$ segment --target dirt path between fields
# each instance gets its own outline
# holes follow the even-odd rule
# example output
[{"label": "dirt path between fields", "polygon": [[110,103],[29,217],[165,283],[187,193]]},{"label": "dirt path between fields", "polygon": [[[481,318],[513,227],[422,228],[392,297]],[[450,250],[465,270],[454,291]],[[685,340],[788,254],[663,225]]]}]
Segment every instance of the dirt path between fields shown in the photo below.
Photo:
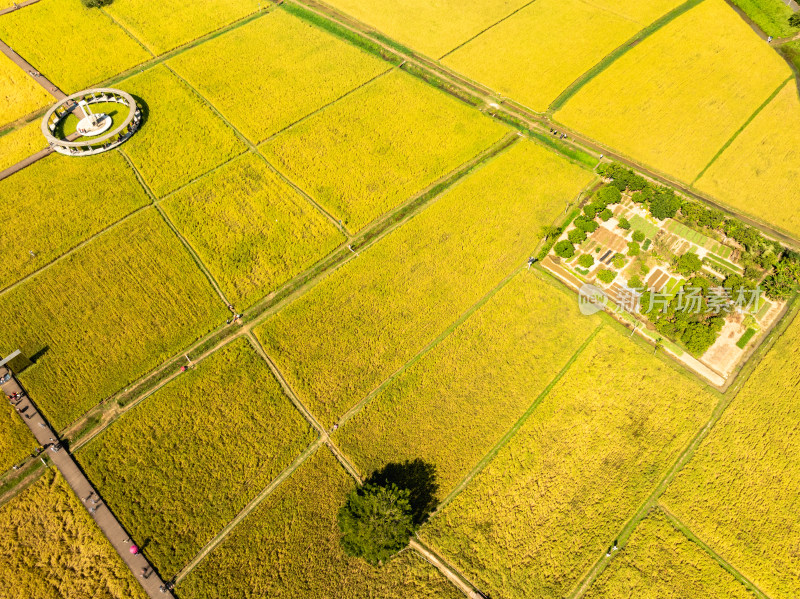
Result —
[{"label": "dirt path between fields", "polygon": [[34,67],[18,54],[9,46],[4,41],[0,40],[0,50],[4,54],[11,60],[37,83],[57,100],[61,100],[66,98],[66,94],[62,91],[49,80],[38,72]]},{"label": "dirt path between fields", "polygon": [[41,0],[27,0],[22,2],[16,3],[10,7],[0,10],[0,16],[16,11],[36,3]]}]

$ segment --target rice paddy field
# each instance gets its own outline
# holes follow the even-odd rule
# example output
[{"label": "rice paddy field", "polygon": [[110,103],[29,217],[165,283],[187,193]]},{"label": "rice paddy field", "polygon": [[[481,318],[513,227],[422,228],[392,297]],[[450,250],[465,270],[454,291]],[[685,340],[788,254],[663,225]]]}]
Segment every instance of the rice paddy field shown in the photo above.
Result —
[{"label": "rice paddy field", "polygon": [[387,63],[346,42],[307,23],[283,10],[276,10],[271,13],[203,44],[170,60],[168,64],[198,90],[238,129],[253,143],[260,143],[292,124],[352,91],[389,68]]},{"label": "rice paddy field", "polygon": [[[4,257],[0,264],[0,288],[5,288],[36,271],[97,233],[150,202],[123,156],[116,151],[76,161],[56,154],[34,164],[12,177],[0,181],[0,196],[15,207],[0,222],[0,253]],[[19,234],[23,230],[25,242],[20,244]],[[88,187],[85,182],[92,177],[95,183]],[[45,140],[39,131],[39,140]]]},{"label": "rice paddy field", "polygon": [[0,353],[5,355],[18,348],[37,362],[21,374],[21,381],[53,426],[58,430],[70,423],[99,401],[114,393],[225,320],[227,310],[174,234],[152,208],[131,217],[122,224],[19,285],[0,295],[0,316],[6,324],[0,333]]},{"label": "rice paddy field", "polygon": [[262,158],[249,153],[225,165],[213,173],[173,194],[161,206],[210,270],[228,300],[246,308],[295,275],[309,267],[329,253],[345,240],[344,236],[322,213],[271,170]]},{"label": "rice paddy field", "polygon": [[719,199],[733,208],[767,222],[796,236],[800,235],[800,195],[794,183],[800,178],[800,105],[797,86],[794,81],[789,81],[770,103],[765,106],[710,166],[695,184],[697,188]]},{"label": "rice paddy field", "polygon": [[[155,3],[144,0],[116,0],[105,9],[107,13],[155,55],[159,55],[221,28],[258,11],[259,7],[259,0],[205,0],[199,3],[191,0],[165,0]],[[264,1],[264,7],[269,5]]]},{"label": "rice paddy field", "polygon": [[532,143],[520,142],[467,177],[403,226],[366,251],[255,330],[261,343],[305,404],[328,426],[450,325],[460,315],[523,263],[536,244],[527,233],[553,221],[564,202],[571,200],[592,179],[592,175]]},{"label": "rice paddy field", "polygon": [[[588,5],[581,0],[537,0],[502,22],[467,43],[445,57],[444,64],[535,111],[544,112],[563,90],[605,56],[632,36],[641,28],[639,24],[603,7]],[[564,51],[565,39],[569,39],[569,52]]]},{"label": "rice paddy field", "polygon": [[34,5],[0,16],[0,38],[57,86],[68,94],[93,86],[123,71],[132,68],[153,57],[102,11],[84,8],[83,3],[72,0],[42,0]]},{"label": "rice paddy field", "polygon": [[386,385],[365,408],[338,430],[334,438],[365,475],[389,463],[420,458],[435,466],[441,499],[445,497],[536,401],[538,397],[588,338],[598,324],[597,319],[582,317],[573,298],[542,281],[534,274],[525,272],[519,274],[430,352]]},{"label": "rice paddy field", "polygon": [[398,42],[433,58],[438,58],[474,37],[527,4],[529,0],[471,0],[465,3],[454,0],[443,0],[433,3],[420,0],[411,0],[400,3],[392,0],[331,0],[327,4],[359,20]]},{"label": "rice paddy field", "polygon": [[674,527],[662,512],[657,510],[651,513],[646,520],[640,523],[624,548],[584,596],[588,599],[609,599],[623,597],[635,597],[639,599],[681,599],[691,597],[699,599],[752,599],[753,595],[737,580],[698,546]]},{"label": "rice paddy field", "polygon": [[166,67],[158,66],[123,82],[118,87],[144,101],[144,122],[139,131],[121,149],[134,165],[155,196],[160,198],[186,184],[245,151],[247,147],[236,134],[193,90]]},{"label": "rice paddy field", "polygon": [[10,469],[31,453],[38,445],[30,431],[25,425],[13,406],[4,401],[0,405],[0,472],[4,472]]},{"label": "rice paddy field", "polygon": [[722,0],[705,0],[644,40],[619,58],[601,73],[578,90],[554,116],[556,120],[661,171],[688,182],[693,180],[732,136],[792,73],[777,53],[755,35],[747,24]]},{"label": "rice paddy field", "polygon": [[662,500],[669,510],[701,539],[773,599],[787,599],[800,594],[800,567],[797,560],[799,531],[796,515],[798,486],[800,482],[800,426],[800,408],[797,375],[800,368],[800,321],[796,319],[766,356],[694,456],[666,492]]},{"label": "rice paddy field", "polygon": [[41,132],[40,123],[38,120],[29,123],[17,129],[11,130],[0,136],[0,172],[12,166],[45,148],[47,144]]},{"label": "rice paddy field", "polygon": [[180,582],[176,590],[183,599],[277,597],[324,597],[332,599],[398,599],[411,597],[423,599],[459,599],[464,596],[434,568],[413,552],[407,551],[379,568],[345,555],[340,546],[336,514],[345,496],[355,484],[328,450],[322,447],[251,514],[201,565]]},{"label": "rice paddy field", "polygon": [[0,508],[0,577],[3,581],[0,596],[4,599],[15,599],[21,596],[48,598],[81,599],[88,597],[102,597],[110,599],[146,599],[147,595],[105,537],[94,523],[79,499],[75,496],[60,474],[48,471],[33,484]]},{"label": "rice paddy field", "polygon": [[613,544],[615,537],[710,416],[717,398],[611,329],[605,327],[588,345],[519,430],[477,477],[425,527],[421,536],[488,594],[510,598],[551,598],[568,596],[583,574]]},{"label": "rice paddy field", "polygon": [[[49,105],[55,102],[54,98],[43,88],[39,85],[27,74],[3,54],[0,54],[0,126],[14,121]],[[0,145],[4,139],[0,136]],[[0,26],[2,23],[2,17],[0,17]],[[0,156],[6,156],[4,151]]]},{"label": "rice paddy field", "polygon": [[171,578],[264,487],[294,460],[315,437],[311,428],[285,395],[266,364],[246,339],[238,339],[211,356],[125,414],[78,453],[78,460],[108,504],[135,538],[150,540],[144,551],[166,581]]},{"label": "rice paddy field", "polygon": [[[480,114],[466,105],[402,71],[394,71],[372,82],[340,102],[314,115],[268,142],[260,148],[269,161],[307,192],[351,232],[357,232],[385,212],[399,205],[509,133],[505,126]],[[385,109],[390,104],[394,107],[390,112]]]}]

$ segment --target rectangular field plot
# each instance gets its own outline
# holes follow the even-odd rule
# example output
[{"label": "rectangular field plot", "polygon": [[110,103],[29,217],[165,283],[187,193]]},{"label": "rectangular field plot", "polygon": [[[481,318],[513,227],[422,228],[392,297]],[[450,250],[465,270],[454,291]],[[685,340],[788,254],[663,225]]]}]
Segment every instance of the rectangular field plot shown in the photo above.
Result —
[{"label": "rectangular field plot", "polygon": [[524,413],[598,325],[598,319],[581,316],[576,299],[552,287],[531,273],[521,273],[428,354],[386,386],[365,408],[339,430],[336,440],[365,476],[390,462],[420,458],[436,466],[440,500],[478,463]]},{"label": "rectangular field plot", "polygon": [[0,318],[5,323],[0,332],[0,355],[20,348],[37,363],[22,373],[21,381],[55,428],[61,429],[98,402],[149,370],[224,320],[227,310],[174,234],[153,209],[148,208],[54,265],[0,296]]},{"label": "rectangular field plot", "polygon": [[163,208],[214,276],[226,297],[237,306],[247,307],[326,255],[344,241],[344,236],[325,216],[270,169],[262,158],[252,154],[246,154],[197,182],[179,191],[163,202]]},{"label": "rectangular field plot", "polygon": [[85,8],[82,3],[71,0],[42,0],[35,4],[7,14],[0,17],[0,38],[56,85],[68,94],[90,87],[151,58],[150,54],[135,41],[109,17],[100,10]]},{"label": "rectangular field plot", "polygon": [[408,74],[397,70],[371,83],[340,102],[311,117],[261,147],[267,159],[314,198],[351,231],[357,231],[385,212],[395,207],[502,138],[509,131],[506,127]]},{"label": "rectangular field plot", "polygon": [[684,598],[705,599],[752,599],[753,597],[740,582],[724,569],[700,547],[674,528],[661,511],[654,511],[636,529],[621,552],[617,555],[584,596],[588,599],[617,599],[624,597],[639,599],[675,599]]},{"label": "rectangular field plot", "polygon": [[285,481],[182,581],[176,589],[182,599],[232,599],[322,597],[329,599],[408,599],[459,599],[464,596],[436,570],[412,551],[407,551],[380,567],[371,567],[365,560],[348,557],[341,549],[337,513],[354,484],[327,448],[323,447],[304,463],[289,479]]},{"label": "rectangular field plot", "polygon": [[147,595],[59,473],[48,469],[35,483],[0,508],[0,578],[3,582],[2,596],[15,599],[19,597],[35,598],[84,599],[91,597],[110,599],[146,599]]},{"label": "rectangular field plot", "polygon": [[316,415],[329,425],[437,336],[460,315],[524,261],[538,241],[536,232],[563,210],[562,206],[592,180],[592,175],[532,143],[520,142],[457,184],[410,221],[367,250],[261,326],[256,333],[289,382]]},{"label": "rectangular field plot", "polygon": [[[162,0],[156,3],[146,0],[116,0],[104,9],[119,23],[156,55],[166,52],[216,30],[257,11],[259,6],[258,0],[206,0],[199,2],[192,0]],[[267,6],[266,0],[262,3]]]},{"label": "rectangular field plot", "polygon": [[232,123],[253,143],[259,143],[293,123],[333,101],[388,69],[389,64],[322,30],[280,9],[169,60],[169,65],[196,88]]},{"label": "rectangular field plot", "polygon": [[6,211],[0,225],[0,288],[4,288],[42,267],[101,230],[150,202],[131,168],[119,153],[111,152],[96,156],[77,159],[55,155],[39,161],[8,178],[0,181],[0,197],[14,209]]},{"label": "rectangular field plot", "polygon": [[583,0],[538,0],[448,55],[442,62],[448,66],[538,112],[544,112],[562,91],[592,66],[642,28],[637,23],[601,8],[589,6]]},{"label": "rectangular field plot", "polygon": [[734,208],[787,231],[796,237],[800,236],[800,192],[796,184],[800,177],[800,103],[796,84],[792,79],[779,93],[748,125],[696,183],[697,188],[717,198]]},{"label": "rectangular field plot", "polygon": [[5,396],[0,396],[1,403],[0,408],[0,473],[5,472],[32,452],[38,445],[29,429],[17,413],[14,407],[5,401]]},{"label": "rectangular field plot", "polygon": [[555,116],[558,121],[636,159],[685,181],[692,181],[737,130],[791,73],[784,61],[722,0],[706,0],[674,20],[630,50],[577,92]]},{"label": "rectangular field plot", "polygon": [[39,120],[35,120],[18,129],[10,131],[0,137],[0,172],[12,166],[47,147],[47,143],[42,135]]},{"label": "rectangular field plot", "polygon": [[610,328],[602,329],[511,440],[461,494],[429,523],[422,536],[485,592],[508,599],[563,598],[611,544],[625,522],[634,514],[710,415],[717,400],[698,385]]},{"label": "rectangular field plot", "polygon": [[394,0],[330,0],[328,4],[352,16],[394,39],[433,58],[439,58],[446,53],[475,36],[515,11],[528,4],[530,0],[470,0],[466,2],[455,0],[440,0],[436,2],[421,0],[407,0],[401,3]]},{"label": "rectangular field plot", "polygon": [[287,398],[266,364],[246,339],[239,339],[220,350],[125,414],[77,454],[79,462],[108,504],[140,546],[148,539],[144,552],[166,581],[173,576],[258,493],[296,458],[315,436],[310,426]]},{"label": "rectangular field plot", "polygon": [[790,599],[800,596],[800,564],[797,559],[800,528],[797,517],[797,490],[800,486],[800,390],[797,381],[800,370],[800,319],[796,319],[768,353],[701,446],[664,495],[662,502],[694,533],[773,599]]},{"label": "rectangular field plot", "polygon": [[139,102],[145,106],[145,121],[140,130],[122,147],[122,151],[129,157],[155,195],[161,197],[245,151],[247,147],[236,135],[234,131],[210,109],[193,90],[163,66],[158,66],[124,82],[119,87],[135,96]]},{"label": "rectangular field plot", "polygon": [[[47,92],[26,73],[1,52],[0,54],[0,126],[9,123],[54,103],[55,99]],[[0,26],[3,20],[0,16]],[[0,167],[1,171],[7,167]]]}]

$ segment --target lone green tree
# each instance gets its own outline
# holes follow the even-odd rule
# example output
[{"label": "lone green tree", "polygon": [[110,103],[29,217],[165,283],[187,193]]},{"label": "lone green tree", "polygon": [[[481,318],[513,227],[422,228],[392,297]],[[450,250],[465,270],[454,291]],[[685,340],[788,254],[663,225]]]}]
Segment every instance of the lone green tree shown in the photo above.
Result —
[{"label": "lone green tree", "polygon": [[113,0],[81,0],[84,5],[88,8],[99,8],[103,6],[106,6],[111,4]]},{"label": "lone green tree", "polygon": [[402,549],[406,547],[415,528],[409,489],[399,489],[395,484],[384,486],[367,483],[351,492],[345,504],[339,511],[338,522],[342,534],[341,543],[343,548],[348,555],[362,558],[371,564],[378,565]]}]

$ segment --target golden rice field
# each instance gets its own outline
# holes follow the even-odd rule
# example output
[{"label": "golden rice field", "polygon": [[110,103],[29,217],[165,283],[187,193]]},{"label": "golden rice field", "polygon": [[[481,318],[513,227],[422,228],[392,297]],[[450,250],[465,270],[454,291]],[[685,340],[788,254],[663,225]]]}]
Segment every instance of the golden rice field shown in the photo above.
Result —
[{"label": "golden rice field", "polygon": [[[258,0],[205,0],[198,2],[191,0],[162,0],[155,2],[144,0],[116,0],[104,9],[119,23],[155,55],[159,55],[214,31],[257,11],[259,6]],[[262,5],[266,8],[268,4],[265,0]]]},{"label": "golden rice field", "polygon": [[771,47],[763,42],[723,0],[706,0],[668,24],[623,55],[576,93],[555,116],[558,121],[648,165],[686,181],[692,181],[729,139],[792,73],[787,65]]},{"label": "golden rice field", "polygon": [[102,399],[114,393],[225,320],[227,310],[174,234],[154,209],[148,209],[131,217],[123,223],[22,284],[0,295],[0,318],[5,323],[0,333],[0,355],[20,348],[27,356],[37,356],[37,363],[22,373],[21,381],[56,430],[66,426]]},{"label": "golden rice field", "polygon": [[662,498],[664,504],[701,539],[773,599],[788,599],[800,596],[800,564],[797,559],[800,535],[800,523],[797,518],[797,490],[800,486],[800,391],[796,374],[800,371],[800,320],[796,319],[765,357],[688,464],[683,469]]},{"label": "golden rice field", "polygon": [[562,91],[596,63],[642,28],[639,24],[603,8],[588,6],[584,0],[537,0],[509,18],[457,49],[443,60],[444,64],[535,111],[544,112]]},{"label": "golden rice field", "polygon": [[537,231],[563,211],[562,206],[590,182],[594,176],[533,143],[521,141],[461,181],[400,228],[357,257],[256,329],[257,335],[294,390],[317,417],[329,425],[455,321],[465,311],[526,260],[538,242]]},{"label": "golden rice field", "polygon": [[593,584],[585,595],[586,599],[617,599],[623,597],[642,599],[752,599],[753,595],[738,581],[702,549],[676,529],[660,510],[656,510],[640,523],[622,551],[615,555],[611,563]]},{"label": "golden rice field", "polygon": [[47,143],[42,135],[39,120],[35,120],[18,129],[12,130],[0,137],[0,172],[12,166],[47,147]]},{"label": "golden rice field", "polygon": [[168,64],[212,102],[217,109],[253,143],[260,143],[267,138],[361,85],[389,68],[387,63],[281,10],[276,11],[170,59]]},{"label": "golden rice field", "polygon": [[7,400],[4,393],[0,397],[0,473],[5,472],[30,454],[38,445],[33,436],[21,417]]},{"label": "golden rice field", "polygon": [[77,498],[57,471],[49,470],[32,485],[0,508],[0,580],[4,581],[0,588],[0,599],[32,598],[84,599],[91,597],[110,599],[146,599],[146,594]]},{"label": "golden rice field", "polygon": [[717,400],[700,386],[608,326],[594,338],[517,433],[479,475],[423,529],[421,536],[488,594],[509,599],[564,598],[598,558],[606,552],[625,523],[641,505],[709,417]]},{"label": "golden rice field", "polygon": [[769,104],[763,108],[733,142],[716,160],[696,183],[696,187],[738,210],[765,221],[796,236],[800,236],[800,196],[796,183],[800,178],[800,103],[796,81],[791,80]]},{"label": "golden rice field", "polygon": [[284,394],[269,368],[246,339],[238,339],[212,355],[125,414],[77,454],[79,462],[109,506],[140,546],[148,539],[144,552],[166,581],[173,576],[252,499],[274,478],[292,462],[315,437],[313,430]]},{"label": "golden rice field", "polygon": [[628,0],[586,0],[586,3],[593,6],[619,15],[635,22],[642,26],[646,26],[677,7],[682,4],[686,0],[648,0],[644,2],[631,2]]},{"label": "golden rice field", "polygon": [[234,131],[188,86],[165,67],[158,66],[120,84],[119,88],[132,94],[146,106],[146,119],[140,130],[122,147],[122,151],[129,157],[155,195],[161,197],[245,151],[247,147],[236,135]]},{"label": "golden rice field", "polygon": [[100,10],[85,8],[79,0],[42,0],[35,4],[0,17],[0,38],[57,86],[69,94],[93,86],[149,59],[151,55]]},{"label": "golden rice field", "polygon": [[391,462],[420,458],[436,466],[440,500],[481,460],[532,404],[598,325],[598,319],[581,316],[574,297],[552,287],[530,272],[523,272],[518,275],[433,350],[387,385],[365,408],[338,430],[335,440],[363,474],[368,474]]},{"label": "golden rice field", "polygon": [[[2,53],[0,53],[0,126],[9,123],[54,103],[55,99],[27,74]],[[3,22],[3,17],[0,17],[0,28]],[[3,144],[4,135],[0,140],[0,144]],[[5,152],[0,152],[0,156],[4,157]],[[0,167],[1,171],[7,167]]]},{"label": "golden rice field", "polygon": [[[11,177],[0,181],[0,197],[15,209],[6,211],[0,225],[0,288],[5,288],[49,263],[64,253],[115,222],[150,202],[129,165],[119,153],[113,152],[77,159],[54,155],[37,162]],[[89,178],[94,182],[87,186]]]},{"label": "golden rice field", "polygon": [[249,306],[329,253],[345,240],[344,236],[322,213],[271,170],[261,157],[249,153],[224,166],[210,175],[172,195],[161,206],[193,248],[215,278],[226,297],[238,307]]},{"label": "golden rice field", "polygon": [[358,231],[379,216],[400,204],[502,138],[509,131],[505,126],[403,71],[394,71],[365,86],[342,101],[325,109],[266,143],[261,149],[267,159],[315,199],[350,231]]},{"label": "golden rice field", "polygon": [[403,2],[392,0],[329,0],[327,4],[358,19],[393,39],[433,58],[439,58],[446,53],[475,36],[528,3],[531,0],[470,0],[466,2],[455,0],[440,0],[436,2],[421,0],[407,0]]},{"label": "golden rice field", "polygon": [[340,534],[336,519],[337,511],[354,484],[327,448],[323,446],[253,512],[179,584],[176,590],[184,599],[204,599],[210,596],[227,599],[322,597],[329,599],[408,599],[459,599],[464,596],[434,568],[412,551],[404,552],[381,567],[373,567],[362,560],[346,556],[339,545]]}]

